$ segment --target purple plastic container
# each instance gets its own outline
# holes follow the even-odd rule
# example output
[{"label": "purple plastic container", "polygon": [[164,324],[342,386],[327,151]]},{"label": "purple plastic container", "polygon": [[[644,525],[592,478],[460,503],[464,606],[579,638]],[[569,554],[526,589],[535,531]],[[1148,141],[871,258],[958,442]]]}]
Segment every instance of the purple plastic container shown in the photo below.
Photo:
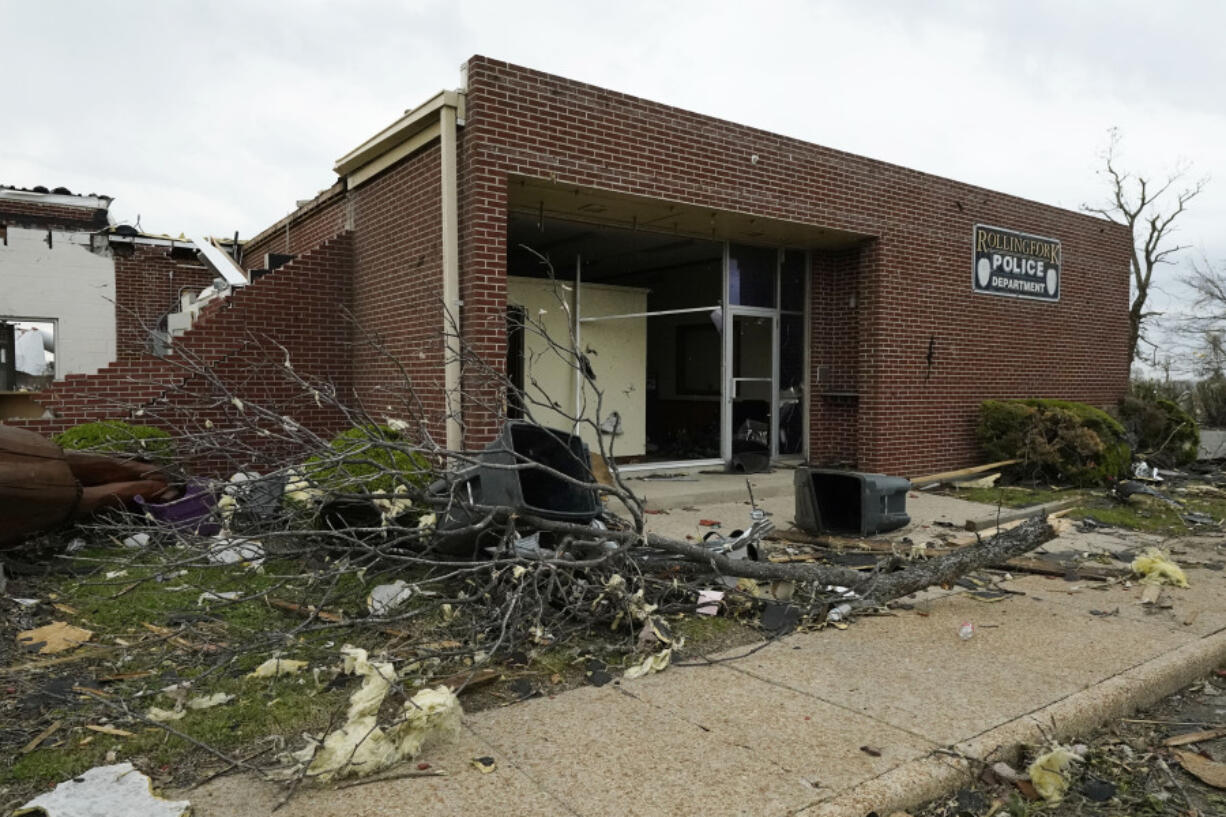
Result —
[{"label": "purple plastic container", "polygon": [[182,532],[191,532],[208,536],[214,535],[221,530],[221,524],[211,515],[215,505],[215,500],[206,483],[189,479],[185,487],[183,496],[175,500],[162,503],[149,502],[139,495],[134,498],[135,503],[156,520]]}]

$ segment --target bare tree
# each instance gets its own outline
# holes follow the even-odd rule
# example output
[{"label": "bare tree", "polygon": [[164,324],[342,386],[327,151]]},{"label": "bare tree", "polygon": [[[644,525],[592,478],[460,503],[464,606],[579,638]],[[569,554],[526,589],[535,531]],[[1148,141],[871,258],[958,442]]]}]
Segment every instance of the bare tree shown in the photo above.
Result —
[{"label": "bare tree", "polygon": [[1099,172],[1105,174],[1109,186],[1108,203],[1100,206],[1083,205],[1083,210],[1127,227],[1133,242],[1130,264],[1132,297],[1130,309],[1129,361],[1136,357],[1139,342],[1145,340],[1143,331],[1146,320],[1158,313],[1146,309],[1155,270],[1159,265],[1172,263],[1172,257],[1188,246],[1173,242],[1176,221],[1191,200],[1201,193],[1208,181],[1204,176],[1182,187],[1189,168],[1180,165],[1160,184],[1146,177],[1120,170],[1118,152],[1121,136],[1118,128],[1110,128],[1109,143],[1104,156],[1105,168]]}]

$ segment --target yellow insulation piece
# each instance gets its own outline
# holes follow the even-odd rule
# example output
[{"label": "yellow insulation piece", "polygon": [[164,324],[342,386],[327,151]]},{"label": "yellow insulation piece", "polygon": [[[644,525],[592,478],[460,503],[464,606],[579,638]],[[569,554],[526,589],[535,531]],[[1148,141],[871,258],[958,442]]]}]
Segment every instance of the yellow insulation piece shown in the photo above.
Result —
[{"label": "yellow insulation piece", "polygon": [[1072,764],[1081,760],[1079,756],[1065,747],[1058,746],[1052,750],[1038,757],[1028,768],[1028,775],[1038,794],[1050,803],[1060,802],[1069,787],[1070,781],[1066,773]]},{"label": "yellow insulation piece", "polygon": [[1162,551],[1155,547],[1148,547],[1131,564],[1132,571],[1141,577],[1140,582],[1147,584],[1168,584],[1180,587],[1189,587],[1184,571]]}]

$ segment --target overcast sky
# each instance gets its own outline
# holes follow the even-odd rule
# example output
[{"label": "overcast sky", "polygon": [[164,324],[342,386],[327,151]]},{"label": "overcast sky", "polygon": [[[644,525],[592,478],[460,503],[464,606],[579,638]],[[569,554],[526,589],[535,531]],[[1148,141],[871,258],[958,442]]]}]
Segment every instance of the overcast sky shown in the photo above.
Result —
[{"label": "overcast sky", "polygon": [[1211,0],[1100,0],[798,2],[463,2],[273,2],[0,0],[0,62],[6,81],[0,131],[0,184],[55,187],[114,196],[113,216],[149,231],[253,235],[334,180],[333,160],[442,88],[457,87],[461,62],[478,53],[903,165],[1070,208],[1102,200],[1107,191],[1098,171],[1110,126],[1122,129],[1122,166],[1157,178],[1183,163],[1194,177],[1213,177],[1182,223],[1179,239],[1226,265],[1226,4]]}]

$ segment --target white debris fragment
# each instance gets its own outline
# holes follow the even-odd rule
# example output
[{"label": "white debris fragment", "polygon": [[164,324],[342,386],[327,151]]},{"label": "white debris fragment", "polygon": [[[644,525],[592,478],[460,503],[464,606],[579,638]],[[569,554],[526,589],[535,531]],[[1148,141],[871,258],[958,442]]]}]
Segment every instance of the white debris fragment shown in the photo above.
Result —
[{"label": "white debris fragment", "polygon": [[285,472],[285,480],[284,497],[287,501],[299,505],[310,505],[323,496],[322,492],[298,469],[290,469]]},{"label": "white debris fragment", "polygon": [[207,591],[200,594],[197,600],[198,606],[203,606],[212,601],[234,601],[241,598],[241,591],[225,591],[221,592]]},{"label": "white debris fragment", "polygon": [[412,502],[408,494],[407,486],[402,484],[396,486],[393,492],[393,496],[389,498],[381,498],[372,500],[372,504],[378,508],[381,514],[381,525],[386,527],[398,517],[412,509]]},{"label": "white debris fragment", "polygon": [[265,552],[262,545],[256,541],[243,538],[237,538],[217,537],[215,545],[208,550],[207,557],[211,564],[244,564],[254,567],[262,564],[265,556]]},{"label": "white debris fragment", "polygon": [[196,696],[185,702],[188,709],[199,710],[211,708],[228,703],[236,699],[235,695],[222,692],[218,692],[211,695],[206,695]]},{"label": "white debris fragment", "polygon": [[308,666],[308,662],[300,660],[276,658],[272,658],[264,662],[246,677],[269,678],[296,674]]},{"label": "white debris fragment", "polygon": [[392,583],[380,585],[373,588],[367,598],[368,607],[372,615],[379,616],[386,615],[406,602],[414,594],[414,587],[403,580],[398,580]]},{"label": "white debris fragment", "polygon": [[150,535],[142,532],[134,534],[123,539],[122,543],[124,547],[133,548],[143,548],[148,546],[150,542]]},{"label": "white debris fragment", "polygon": [[165,709],[157,707],[152,707],[146,711],[146,717],[153,721],[162,722],[167,722],[179,720],[183,718],[186,712],[180,709]]},{"label": "white debris fragment", "polygon": [[53,791],[38,796],[15,811],[14,815],[44,814],[48,817],[98,817],[102,815],[138,815],[142,817],[186,817],[191,811],[190,801],[170,801],[154,795],[149,778],[127,762],[118,764],[92,768],[79,776],[59,784]]},{"label": "white debris fragment", "polygon": [[105,573],[105,577],[107,580],[125,577],[128,575],[128,571],[125,569],[121,570],[108,571]]},{"label": "white debris fragment", "polygon": [[457,733],[462,712],[458,697],[446,686],[420,691],[405,703],[396,722],[385,728],[379,725],[376,717],[396,675],[391,663],[369,661],[365,650],[346,645],[340,649],[344,658],[342,673],[364,676],[362,686],[350,698],[346,724],[292,756],[305,767],[307,774],[323,782],[346,776],[366,776],[417,755],[428,739]]},{"label": "white debris fragment", "polygon": [[664,670],[669,664],[671,659],[672,647],[648,656],[637,664],[633,665],[624,672],[623,677],[628,680],[638,678]]},{"label": "white debris fragment", "polygon": [[725,593],[719,590],[700,590],[698,596],[698,605],[696,612],[701,615],[714,616],[718,614],[719,608],[719,603],[724,599]]}]

